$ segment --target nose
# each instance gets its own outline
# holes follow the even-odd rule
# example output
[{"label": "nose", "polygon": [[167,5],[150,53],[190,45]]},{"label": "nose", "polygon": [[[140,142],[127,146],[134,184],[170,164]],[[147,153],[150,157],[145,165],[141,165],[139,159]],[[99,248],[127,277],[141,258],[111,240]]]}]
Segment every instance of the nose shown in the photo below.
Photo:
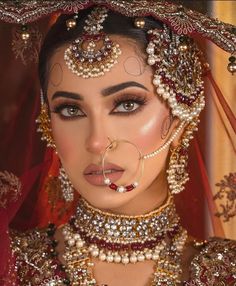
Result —
[{"label": "nose", "polygon": [[91,123],[90,127],[90,131],[86,140],[86,148],[88,152],[101,155],[105,150],[105,149],[109,144],[110,143],[109,138],[104,125],[101,121],[98,121],[94,123]]}]

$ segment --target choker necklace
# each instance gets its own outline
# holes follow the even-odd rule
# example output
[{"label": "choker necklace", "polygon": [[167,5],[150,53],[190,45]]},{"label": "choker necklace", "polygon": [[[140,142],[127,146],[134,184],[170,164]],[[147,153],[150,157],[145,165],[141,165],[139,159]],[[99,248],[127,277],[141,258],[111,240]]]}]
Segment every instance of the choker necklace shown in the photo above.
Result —
[{"label": "choker necklace", "polygon": [[[125,265],[129,263],[133,264],[147,260],[151,260],[155,261],[155,270],[153,280],[151,285],[175,285],[180,282],[181,268],[181,258],[184,246],[187,239],[187,233],[180,224],[180,220],[177,214],[172,196],[169,196],[165,204],[159,208],[146,214],[133,216],[114,214],[102,211],[91,206],[84,199],[80,199],[75,216],[73,216],[69,223],[64,226],[62,231],[64,236],[66,247],[65,252],[63,256],[67,265],[68,274],[73,285],[97,285],[92,273],[92,258],[96,258],[102,261],[110,263],[121,263]],[[74,282],[79,280],[78,284]],[[168,281],[169,284],[164,284]]]}]

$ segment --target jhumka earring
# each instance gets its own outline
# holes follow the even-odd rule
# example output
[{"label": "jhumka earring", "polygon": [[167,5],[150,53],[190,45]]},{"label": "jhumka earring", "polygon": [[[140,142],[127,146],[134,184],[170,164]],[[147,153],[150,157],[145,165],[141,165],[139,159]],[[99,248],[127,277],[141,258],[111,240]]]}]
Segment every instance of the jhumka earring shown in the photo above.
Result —
[{"label": "jhumka earring", "polygon": [[167,171],[168,177],[167,175],[167,179],[169,186],[170,192],[173,194],[177,194],[184,190],[184,186],[189,179],[189,176],[187,171],[188,157],[188,149],[190,140],[193,139],[193,132],[198,130],[197,126],[199,122],[199,119],[195,119],[190,123],[186,127],[182,136],[180,144],[175,148],[171,150],[170,160],[169,163],[169,167]]},{"label": "jhumka earring", "polygon": [[[102,32],[103,27],[102,25],[108,15],[108,9],[104,7],[95,7],[85,22],[84,33],[71,44],[65,51],[64,58],[67,65],[70,70],[74,73],[84,78],[97,77],[104,75],[106,71],[107,72],[117,63],[117,59],[121,53],[121,51],[118,44],[116,44],[111,40],[109,36]],[[76,25],[75,20],[74,20],[72,25],[72,19],[70,22],[72,26]],[[67,24],[68,27],[68,21]]]},{"label": "jhumka earring", "polygon": [[74,199],[74,191],[73,186],[68,177],[63,167],[61,166],[59,170],[59,177],[58,177],[61,183],[61,189],[63,197],[64,198],[66,202],[72,202]]},{"label": "jhumka earring", "polygon": [[56,148],[52,135],[52,131],[50,125],[50,121],[47,104],[44,101],[43,93],[42,90],[40,95],[41,101],[41,107],[40,114],[36,120],[36,123],[39,125],[37,131],[41,133],[42,133],[41,138],[42,141],[46,141],[47,145],[47,147],[50,147],[54,149]]},{"label": "jhumka earring", "polygon": [[[52,136],[52,131],[50,125],[50,119],[49,117],[47,104],[44,101],[43,93],[41,90],[41,109],[40,114],[36,120],[36,123],[40,124],[37,130],[38,132],[42,133],[41,140],[47,142],[47,147],[51,147],[52,148],[56,151],[56,146],[54,140]],[[72,202],[74,198],[73,192],[74,192],[72,184],[69,179],[63,167],[62,166],[59,170],[59,175],[58,177],[60,181],[61,189],[63,197],[64,198],[66,202]]]}]

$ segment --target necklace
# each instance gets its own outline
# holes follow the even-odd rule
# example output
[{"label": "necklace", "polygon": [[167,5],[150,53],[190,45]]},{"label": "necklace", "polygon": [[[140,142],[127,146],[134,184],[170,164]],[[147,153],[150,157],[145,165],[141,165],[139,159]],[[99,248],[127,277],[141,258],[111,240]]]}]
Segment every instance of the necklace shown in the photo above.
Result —
[{"label": "necklace", "polygon": [[91,206],[84,199],[80,199],[75,216],[62,228],[66,246],[64,256],[70,281],[72,286],[87,285],[97,285],[95,278],[93,276],[93,266],[92,257],[110,263],[120,263],[124,264],[141,262],[145,260],[151,260],[155,261],[154,273],[151,286],[175,285],[180,282],[180,276],[182,272],[181,265],[181,258],[183,250],[187,237],[187,232],[181,226],[177,215],[172,196],[169,196],[167,202],[161,207],[144,215],[137,216],[117,215],[102,211]]}]

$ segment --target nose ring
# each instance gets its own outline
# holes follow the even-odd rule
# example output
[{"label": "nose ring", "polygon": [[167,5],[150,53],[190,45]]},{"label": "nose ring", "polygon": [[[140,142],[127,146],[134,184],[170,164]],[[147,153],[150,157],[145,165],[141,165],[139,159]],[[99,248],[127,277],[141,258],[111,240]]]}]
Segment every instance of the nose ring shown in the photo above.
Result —
[{"label": "nose ring", "polygon": [[111,140],[109,136],[108,139],[110,143],[108,146],[108,149],[111,150],[116,149],[118,145],[117,141],[115,140]]}]

